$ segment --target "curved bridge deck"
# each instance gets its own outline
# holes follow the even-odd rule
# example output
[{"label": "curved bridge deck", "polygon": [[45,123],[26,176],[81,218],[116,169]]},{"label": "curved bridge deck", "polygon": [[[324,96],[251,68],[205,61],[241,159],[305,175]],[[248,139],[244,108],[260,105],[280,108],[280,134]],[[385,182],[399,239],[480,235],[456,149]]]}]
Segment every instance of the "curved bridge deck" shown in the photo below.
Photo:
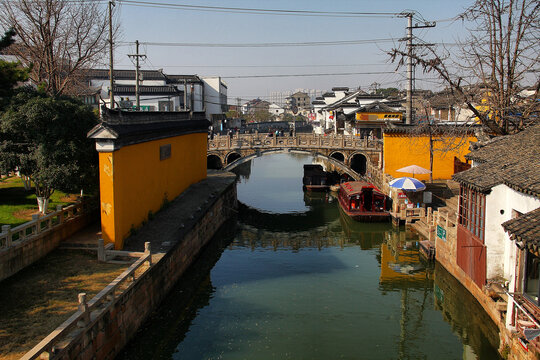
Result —
[{"label": "curved bridge deck", "polygon": [[382,140],[370,140],[354,136],[338,135],[331,135],[327,136],[312,134],[298,134],[294,136],[276,136],[269,137],[264,134],[242,134],[231,137],[224,135],[220,136],[216,136],[208,141],[208,152],[215,151],[220,151],[250,149],[287,148],[310,149],[347,150],[382,151]]}]

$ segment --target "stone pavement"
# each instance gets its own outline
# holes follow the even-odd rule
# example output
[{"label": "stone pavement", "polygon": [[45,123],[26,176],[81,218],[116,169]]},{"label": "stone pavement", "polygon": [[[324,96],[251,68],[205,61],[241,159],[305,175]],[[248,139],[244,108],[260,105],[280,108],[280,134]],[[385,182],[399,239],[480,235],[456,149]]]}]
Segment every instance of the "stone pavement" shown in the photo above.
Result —
[{"label": "stone pavement", "polygon": [[[203,214],[212,203],[216,196],[237,179],[234,173],[208,170],[208,178],[192,185],[179,196],[168,204],[134,234],[127,238],[123,250],[144,252],[144,243],[150,241],[153,253],[164,253],[174,245],[174,239],[180,240],[183,236],[197,221],[197,214]],[[61,248],[97,248],[97,241],[101,236],[100,223],[96,222],[63,242]],[[174,234],[170,234],[170,229],[178,228],[180,224],[180,229],[176,230]]]}]

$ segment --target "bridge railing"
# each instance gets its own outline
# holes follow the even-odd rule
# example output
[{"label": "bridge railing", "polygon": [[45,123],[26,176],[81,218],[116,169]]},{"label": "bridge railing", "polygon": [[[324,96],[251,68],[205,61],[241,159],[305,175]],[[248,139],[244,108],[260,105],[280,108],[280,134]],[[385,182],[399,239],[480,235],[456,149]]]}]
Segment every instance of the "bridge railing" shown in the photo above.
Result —
[{"label": "bridge railing", "polygon": [[297,134],[293,136],[269,136],[265,134],[243,134],[231,136],[225,135],[218,135],[208,140],[208,151],[217,150],[230,150],[235,149],[237,150],[259,148],[281,148],[285,147],[304,148],[309,148],[348,149],[352,150],[357,149],[367,149],[382,150],[382,140],[374,140],[347,135],[328,135],[306,134]]}]

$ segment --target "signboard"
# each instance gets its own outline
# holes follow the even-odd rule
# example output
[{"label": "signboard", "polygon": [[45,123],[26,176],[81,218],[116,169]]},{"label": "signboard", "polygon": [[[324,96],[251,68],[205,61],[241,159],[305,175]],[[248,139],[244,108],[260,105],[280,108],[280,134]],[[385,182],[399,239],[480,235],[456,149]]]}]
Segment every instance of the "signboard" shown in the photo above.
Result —
[{"label": "signboard", "polygon": [[398,198],[401,199],[406,199],[407,197],[405,193],[401,192],[399,193],[398,194]]},{"label": "signboard", "polygon": [[444,241],[448,240],[447,239],[447,233],[445,229],[439,225],[437,225],[437,237]]},{"label": "signboard", "polygon": [[165,160],[171,157],[171,144],[167,144],[167,145],[160,146],[160,160]]}]

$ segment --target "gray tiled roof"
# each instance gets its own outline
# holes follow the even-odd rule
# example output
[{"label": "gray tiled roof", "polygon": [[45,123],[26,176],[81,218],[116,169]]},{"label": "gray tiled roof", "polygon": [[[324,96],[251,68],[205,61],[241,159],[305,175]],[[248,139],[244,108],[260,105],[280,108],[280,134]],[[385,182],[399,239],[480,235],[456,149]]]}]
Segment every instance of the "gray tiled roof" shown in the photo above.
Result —
[{"label": "gray tiled roof", "polygon": [[507,221],[502,224],[503,228],[511,235],[512,239],[522,242],[530,248],[533,247],[537,252],[540,239],[540,207],[535,210],[531,211],[511,220]]},{"label": "gray tiled roof", "polygon": [[[168,82],[166,83],[179,84],[183,84],[184,80],[188,83],[201,82],[201,79],[196,75],[168,75],[156,70],[141,70],[142,78],[143,80],[160,80]],[[96,79],[109,80],[109,69],[89,69],[86,73],[86,77],[92,79]],[[118,69],[114,70],[114,79],[121,80],[133,80],[136,78],[135,74],[135,70],[127,70]]]},{"label": "gray tiled roof", "polygon": [[466,171],[454,175],[453,179],[480,192],[488,193],[493,186],[504,184],[518,191],[535,196],[540,198],[540,125],[536,125],[514,135],[510,135],[498,138],[471,152],[466,157],[480,163],[480,164]]},{"label": "gray tiled roof", "polygon": [[[178,96],[179,94],[183,94],[183,91],[179,90],[175,87],[171,85],[164,86],[139,86],[139,94],[144,96],[145,95],[165,95]],[[124,95],[135,95],[135,89],[136,91],[135,85],[115,85],[115,94],[119,96]]]}]

